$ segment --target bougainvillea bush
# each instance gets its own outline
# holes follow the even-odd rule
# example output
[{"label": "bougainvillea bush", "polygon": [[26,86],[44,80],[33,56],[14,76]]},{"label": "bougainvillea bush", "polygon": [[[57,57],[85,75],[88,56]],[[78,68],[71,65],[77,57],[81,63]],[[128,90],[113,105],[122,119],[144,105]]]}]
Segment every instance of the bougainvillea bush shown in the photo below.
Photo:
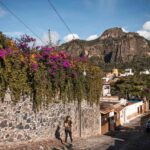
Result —
[{"label": "bougainvillea bush", "polygon": [[[19,40],[14,41],[5,37],[5,47],[1,41],[0,46],[0,98],[3,100],[7,89],[10,89],[11,93],[12,101],[16,102],[20,100],[21,97],[25,95],[30,96],[35,108],[38,109],[43,105],[46,105],[51,102],[57,102],[61,101],[65,103],[72,101],[76,101],[86,100],[90,102],[88,103],[98,102],[100,96],[102,83],[101,82],[101,71],[98,67],[90,65],[85,57],[73,57],[66,52],[53,47],[51,48],[47,46],[34,46],[35,39],[32,38],[24,34]],[[86,70],[86,76],[85,72]]]}]

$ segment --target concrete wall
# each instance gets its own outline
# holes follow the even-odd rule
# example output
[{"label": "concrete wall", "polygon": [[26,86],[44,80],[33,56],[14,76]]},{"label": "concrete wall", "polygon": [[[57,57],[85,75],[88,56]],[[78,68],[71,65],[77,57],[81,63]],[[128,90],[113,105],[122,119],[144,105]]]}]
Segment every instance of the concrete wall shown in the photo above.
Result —
[{"label": "concrete wall", "polygon": [[120,124],[123,125],[123,124],[128,122],[135,117],[141,113],[138,113],[138,107],[139,109],[141,105],[143,110],[144,110],[144,104],[141,100],[141,102],[134,103],[127,106],[123,109],[120,111]]},{"label": "concrete wall", "polygon": [[[64,138],[64,132],[63,123],[66,116],[69,115],[71,116],[73,123],[72,131],[73,133],[73,137],[78,137],[79,135],[79,117],[78,104],[74,102],[68,104],[56,103],[52,103],[48,105],[50,106],[44,107],[39,111],[39,112],[35,114],[32,110],[32,103],[31,103],[29,98],[26,98],[15,105],[11,102],[9,93],[8,95],[7,93],[5,99],[4,103],[0,102],[0,142],[5,142],[3,141],[9,142],[20,141],[29,140],[33,140],[39,138],[54,137],[54,133],[57,125],[60,124],[62,137]],[[86,103],[87,102],[82,102],[81,107],[81,126],[82,136],[85,137],[99,134],[100,132],[99,108],[95,105],[91,106]]]},{"label": "concrete wall", "polygon": [[126,116],[129,116],[135,113],[137,113],[138,108],[143,105],[143,104],[142,100],[141,102],[134,103],[130,105],[126,106]]}]

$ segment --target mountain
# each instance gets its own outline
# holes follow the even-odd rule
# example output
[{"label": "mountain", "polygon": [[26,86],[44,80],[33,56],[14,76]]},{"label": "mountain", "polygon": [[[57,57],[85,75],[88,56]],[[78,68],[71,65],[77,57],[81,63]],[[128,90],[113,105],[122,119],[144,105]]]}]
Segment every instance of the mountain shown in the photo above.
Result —
[{"label": "mountain", "polygon": [[127,32],[129,33],[123,32],[124,31],[120,28],[117,27],[113,28],[112,28],[105,31],[103,33],[100,37],[96,39],[91,41],[79,40],[73,40],[67,43],[65,43],[61,45],[61,49],[63,49],[67,51],[72,55],[74,56],[78,56],[85,55],[89,57],[89,58],[94,57],[99,57],[103,62],[110,63],[122,62],[123,63],[130,61],[136,57],[141,57],[150,55],[150,41],[146,40],[145,38],[141,36],[137,33],[131,32]]}]

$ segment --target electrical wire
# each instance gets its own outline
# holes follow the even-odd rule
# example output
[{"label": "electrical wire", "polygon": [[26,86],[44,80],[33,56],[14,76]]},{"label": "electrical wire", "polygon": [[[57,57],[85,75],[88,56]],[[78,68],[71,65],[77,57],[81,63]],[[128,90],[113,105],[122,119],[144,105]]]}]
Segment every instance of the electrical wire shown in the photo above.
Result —
[{"label": "electrical wire", "polygon": [[0,0],[0,4],[6,8],[14,17],[28,29],[31,33],[35,36],[44,44],[47,44],[33,31],[32,30],[28,25],[26,25],[24,21],[19,17],[9,8],[8,7],[8,6],[1,1]]},{"label": "electrical wire", "polygon": [[73,33],[70,28],[62,17],[55,7],[50,0],[48,0],[49,5],[50,5],[57,15],[62,22],[70,33],[72,34],[73,38],[74,40],[75,38],[75,37]]}]

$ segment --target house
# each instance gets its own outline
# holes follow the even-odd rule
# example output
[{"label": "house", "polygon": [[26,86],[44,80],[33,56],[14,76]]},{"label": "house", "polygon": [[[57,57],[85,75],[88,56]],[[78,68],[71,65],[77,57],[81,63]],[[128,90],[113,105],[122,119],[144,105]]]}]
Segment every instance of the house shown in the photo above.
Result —
[{"label": "house", "polygon": [[108,82],[104,83],[103,82],[102,92],[102,96],[111,96],[111,88],[110,83],[106,83]]},{"label": "house", "polygon": [[125,69],[125,73],[124,74],[120,74],[121,77],[129,76],[134,75],[134,74],[131,68],[127,68],[129,69]]},{"label": "house", "polygon": [[144,69],[146,70],[140,72],[140,76],[142,74],[149,75],[150,73],[150,71],[148,69]]},{"label": "house", "polygon": [[133,99],[129,100],[123,99],[119,99],[119,97],[115,96],[104,96],[106,97],[101,97],[100,106],[101,124],[101,134],[104,134],[110,131],[116,130],[114,129],[119,126],[129,122],[136,117],[141,114],[145,112],[146,111],[145,102],[146,101]]},{"label": "house", "polygon": [[102,96],[100,100],[100,106],[101,122],[101,134],[104,134],[110,131],[114,131],[116,127],[120,125],[120,111],[123,107],[121,106],[120,101],[118,96]]},{"label": "house", "polygon": [[117,77],[118,77],[119,73],[118,69],[114,68],[113,70],[112,68],[112,74],[116,75],[114,76]]},{"label": "house", "polygon": [[[119,126],[129,122],[134,118],[143,113],[147,111],[150,108],[148,107],[149,103],[145,100],[141,100],[133,99],[129,100],[121,98],[121,99],[117,96],[111,96],[111,87],[110,82],[111,82],[113,78],[109,78],[112,76],[107,76],[103,78],[104,80],[102,90],[102,96],[100,99],[100,133],[103,134],[107,133],[107,132],[115,130],[115,128]],[[134,75],[134,73],[132,71],[132,69],[126,69],[124,74],[122,75],[125,76]],[[117,79],[116,77],[115,79]]]},{"label": "house", "polygon": [[117,96],[102,96],[100,99],[101,102],[120,102],[119,97]]},{"label": "house", "polygon": [[109,73],[105,73],[107,74],[102,78],[103,82],[108,82],[114,78],[114,74],[110,72]]},{"label": "house", "polygon": [[144,113],[145,109],[144,108],[144,102],[141,100],[128,100],[126,105],[120,112],[120,124],[122,125],[129,122],[137,116],[143,113]]},{"label": "house", "polygon": [[121,111],[119,110],[123,108],[121,108],[122,106],[117,102],[102,102],[100,103],[100,107],[101,123],[101,134],[104,134],[110,131],[114,131],[116,127],[120,125],[120,115],[118,111]]}]

